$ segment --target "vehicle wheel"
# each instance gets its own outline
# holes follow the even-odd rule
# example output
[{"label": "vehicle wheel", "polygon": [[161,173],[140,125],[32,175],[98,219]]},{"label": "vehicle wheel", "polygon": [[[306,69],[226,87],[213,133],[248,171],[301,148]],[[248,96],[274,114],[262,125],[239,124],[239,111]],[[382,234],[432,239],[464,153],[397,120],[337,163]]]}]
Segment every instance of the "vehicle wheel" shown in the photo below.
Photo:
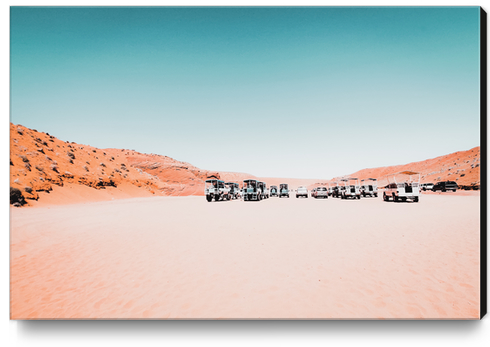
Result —
[{"label": "vehicle wheel", "polygon": [[414,202],[418,202],[419,200],[418,196],[417,198],[416,196],[414,199]]},{"label": "vehicle wheel", "polygon": [[406,199],[408,198],[404,197],[402,198],[401,198],[403,202],[406,202],[408,200]]},{"label": "vehicle wheel", "polygon": [[394,194],[392,195],[393,199],[394,202],[398,202],[398,199],[396,195]]},{"label": "vehicle wheel", "polygon": [[213,201],[212,200],[212,196],[206,196],[206,200],[209,202]]},{"label": "vehicle wheel", "polygon": [[220,197],[219,196],[215,196],[215,200],[216,202],[220,200]]},{"label": "vehicle wheel", "polygon": [[384,202],[389,201],[389,199],[385,193],[383,193],[383,200],[386,201]]},{"label": "vehicle wheel", "polygon": [[377,197],[377,193],[376,194],[375,192],[374,197]]},{"label": "vehicle wheel", "polygon": [[442,192],[446,192],[446,189],[442,189]]},{"label": "vehicle wheel", "polygon": [[358,194],[357,199],[360,199],[362,197],[359,195]]}]

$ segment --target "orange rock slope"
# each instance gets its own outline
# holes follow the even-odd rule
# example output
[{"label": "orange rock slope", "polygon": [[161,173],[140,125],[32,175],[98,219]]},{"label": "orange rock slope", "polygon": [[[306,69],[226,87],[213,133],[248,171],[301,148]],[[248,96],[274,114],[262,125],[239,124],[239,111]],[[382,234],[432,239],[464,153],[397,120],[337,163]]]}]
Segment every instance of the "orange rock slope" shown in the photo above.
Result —
[{"label": "orange rock slope", "polygon": [[348,176],[362,179],[371,177],[376,178],[383,184],[383,177],[390,174],[408,170],[421,173],[421,183],[432,183],[449,180],[454,181],[460,186],[480,188],[480,148],[479,146],[469,150],[457,152],[427,160],[401,165],[366,169],[360,170]]},{"label": "orange rock slope", "polygon": [[94,192],[98,190],[132,186],[129,190],[130,195],[141,196],[141,191],[145,191],[149,194],[164,195],[203,195],[203,180],[209,175],[219,175],[219,173],[199,169],[187,163],[181,162],[165,156],[150,154],[142,154],[132,150],[120,149],[100,149],[95,147],[62,141],[47,133],[43,133],[20,125],[10,123],[10,187],[19,189],[26,200],[38,200],[41,195],[51,191],[56,187],[61,187],[76,184],[93,188]]}]

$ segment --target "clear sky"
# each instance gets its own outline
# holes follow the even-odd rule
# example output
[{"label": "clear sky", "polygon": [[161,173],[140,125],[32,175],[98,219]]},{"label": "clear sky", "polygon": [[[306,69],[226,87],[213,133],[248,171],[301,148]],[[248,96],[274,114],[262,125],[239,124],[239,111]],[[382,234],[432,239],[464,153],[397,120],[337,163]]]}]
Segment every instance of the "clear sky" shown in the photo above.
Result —
[{"label": "clear sky", "polygon": [[12,7],[11,12],[11,122],[49,133],[61,139],[103,148],[123,148],[169,156],[204,169],[245,172],[260,176],[311,178],[330,178],[366,168],[408,163],[475,147],[480,144],[479,71],[479,7],[420,8],[75,8]]}]

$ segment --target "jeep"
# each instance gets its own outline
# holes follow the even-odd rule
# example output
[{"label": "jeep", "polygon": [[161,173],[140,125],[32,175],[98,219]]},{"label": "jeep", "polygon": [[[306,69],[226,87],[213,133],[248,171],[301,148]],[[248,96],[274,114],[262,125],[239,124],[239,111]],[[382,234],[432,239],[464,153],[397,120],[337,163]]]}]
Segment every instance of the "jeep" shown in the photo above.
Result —
[{"label": "jeep", "polygon": [[219,180],[215,179],[210,179],[205,181],[205,193],[206,199],[209,203],[210,202],[214,199],[215,201],[224,200],[229,200],[230,198],[229,192],[229,188],[226,187],[224,181]]},{"label": "jeep", "polygon": [[383,195],[383,200],[388,202],[391,197],[393,202],[412,200],[415,202],[419,202],[419,191],[420,173],[416,172],[408,171],[405,171],[386,176],[389,183],[385,188]]},{"label": "jeep", "polygon": [[361,188],[360,188],[362,196],[364,197],[368,196],[373,197],[377,197],[378,195],[378,191],[377,180],[374,178],[369,178],[361,180]]},{"label": "jeep", "polygon": [[340,180],[343,184],[341,191],[340,189],[341,197],[343,199],[352,198],[356,199],[354,198],[360,199],[361,195],[360,188],[360,186],[358,178],[345,178]]},{"label": "jeep", "polygon": [[259,182],[256,180],[251,179],[247,180],[243,180],[243,197],[244,201],[258,201],[262,200],[262,192],[260,188],[259,187]]},{"label": "jeep", "polygon": [[288,184],[280,184],[279,191],[279,198],[280,198],[284,196],[288,198],[289,198],[289,191]]}]

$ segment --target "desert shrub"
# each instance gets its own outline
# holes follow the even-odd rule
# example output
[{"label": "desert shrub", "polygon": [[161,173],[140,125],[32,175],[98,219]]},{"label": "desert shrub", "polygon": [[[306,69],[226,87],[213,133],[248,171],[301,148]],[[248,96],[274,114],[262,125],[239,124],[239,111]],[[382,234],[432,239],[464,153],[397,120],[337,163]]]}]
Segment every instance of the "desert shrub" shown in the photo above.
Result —
[{"label": "desert shrub", "polygon": [[71,164],[73,164],[74,163],[72,159],[70,159],[69,162]]},{"label": "desert shrub", "polygon": [[106,167],[107,166],[103,163],[100,163],[100,166]]},{"label": "desert shrub", "polygon": [[59,173],[58,166],[56,164],[52,164],[50,167],[52,170],[58,173]]},{"label": "desert shrub", "polygon": [[83,167],[88,173],[89,170],[87,166],[83,166]]},{"label": "desert shrub", "polygon": [[25,198],[24,197],[22,193],[18,188],[10,187],[10,204],[14,204],[16,203],[22,206],[22,205],[26,204]]},{"label": "desert shrub", "polygon": [[28,186],[23,189],[28,193],[32,193],[33,189],[33,188]]},{"label": "desert shrub", "polygon": [[44,170],[44,168],[38,165],[36,165],[35,168],[39,171],[43,172]]},{"label": "desert shrub", "polygon": [[21,128],[17,128],[17,130],[18,134],[23,135],[23,130]]},{"label": "desert shrub", "polygon": [[67,154],[71,159],[75,159],[75,155],[73,153],[69,152],[67,152]]},{"label": "desert shrub", "polygon": [[30,163],[25,163],[24,165],[27,170],[30,171],[31,171],[31,167]]},{"label": "desert shrub", "polygon": [[29,160],[26,156],[22,155],[20,157],[23,161],[24,162],[28,163],[29,161]]}]

